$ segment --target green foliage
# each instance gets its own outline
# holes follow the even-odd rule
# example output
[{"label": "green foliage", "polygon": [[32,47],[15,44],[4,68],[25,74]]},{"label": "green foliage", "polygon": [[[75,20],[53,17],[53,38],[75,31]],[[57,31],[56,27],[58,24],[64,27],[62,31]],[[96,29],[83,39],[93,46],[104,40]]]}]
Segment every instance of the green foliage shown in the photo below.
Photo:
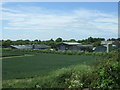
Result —
[{"label": "green foliage", "polygon": [[116,59],[118,58],[112,58],[114,59],[110,59],[107,61],[103,63],[105,64],[102,63],[99,65],[97,73],[97,78],[95,79],[98,79],[94,81],[95,87],[100,88],[120,88],[119,85],[120,87],[120,76],[119,78],[120,74],[120,61],[119,63]]},{"label": "green foliage", "polygon": [[0,40],[0,43],[2,41],[2,46],[5,47],[5,48],[10,46],[11,45],[20,45],[33,44],[44,44],[49,45],[54,48],[57,47],[55,45],[59,42],[64,42],[62,41],[67,42],[78,42],[84,44],[94,44],[92,45],[96,46],[100,45],[101,41],[106,40],[103,38],[95,38],[89,37],[88,39],[82,40],[78,40],[78,41],[74,39],[66,40],[62,40],[62,38],[58,37],[60,38],[58,38],[55,40],[52,39],[44,41],[38,40],[37,39],[32,41],[28,40],[15,40],[17,41],[7,40]]},{"label": "green foliage", "polygon": [[80,40],[78,40],[79,43],[86,44],[91,44],[95,46],[99,46],[102,40],[103,41],[106,39],[102,38],[95,38],[89,37],[88,39]]},{"label": "green foliage", "polygon": [[[87,82],[90,80],[86,77],[93,77],[91,72],[95,69],[94,68],[84,65],[78,65],[76,66],[71,66],[67,68],[63,68],[50,73],[48,75],[44,76],[41,77],[41,76],[33,78],[25,79],[17,80],[13,79],[15,80],[9,80],[3,81],[3,87],[11,88],[15,87],[13,88],[21,88],[19,87],[26,88],[35,88],[33,87],[38,88],[74,88],[85,87],[91,82]],[[84,83],[84,79],[86,78],[87,78],[87,81],[86,79]],[[83,83],[84,85],[81,84]],[[92,78],[91,79],[92,81]]]},{"label": "green foliage", "polygon": [[62,38],[58,38],[54,41],[58,42],[62,42]]}]

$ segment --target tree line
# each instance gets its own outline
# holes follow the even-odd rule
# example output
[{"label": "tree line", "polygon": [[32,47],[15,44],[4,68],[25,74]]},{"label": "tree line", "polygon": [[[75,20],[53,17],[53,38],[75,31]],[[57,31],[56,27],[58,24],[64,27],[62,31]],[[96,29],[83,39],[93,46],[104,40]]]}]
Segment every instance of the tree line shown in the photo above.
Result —
[{"label": "tree line", "polygon": [[[32,44],[30,45],[35,44],[44,44],[48,45],[52,47],[53,47],[57,46],[55,45],[62,42],[77,42],[83,44],[91,44],[95,46],[99,46],[101,42],[101,41],[105,41],[105,38],[96,38],[90,37],[86,39],[80,40],[71,39],[69,40],[63,40],[63,39],[59,37],[60,38],[58,38],[55,40],[52,39],[44,41],[38,40],[37,39],[32,41],[30,40],[15,40],[17,41],[9,40],[0,40],[1,43],[3,47],[7,47],[11,45],[21,45]],[[111,41],[120,40],[120,38],[116,39],[112,38],[113,39],[108,39],[108,41]]]}]

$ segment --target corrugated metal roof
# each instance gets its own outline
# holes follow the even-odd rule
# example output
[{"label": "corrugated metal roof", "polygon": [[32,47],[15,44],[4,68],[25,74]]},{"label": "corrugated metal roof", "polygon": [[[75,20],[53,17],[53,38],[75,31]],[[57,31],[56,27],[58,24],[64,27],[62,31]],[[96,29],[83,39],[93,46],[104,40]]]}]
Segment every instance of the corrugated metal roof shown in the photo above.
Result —
[{"label": "corrugated metal roof", "polygon": [[36,49],[43,48],[48,48],[52,47],[44,44],[36,44],[38,45],[34,45],[35,50]]},{"label": "corrugated metal roof", "polygon": [[72,42],[63,42],[64,44],[73,45],[80,45],[82,43]]},{"label": "corrugated metal roof", "polygon": [[9,45],[11,46],[18,49],[32,49],[33,46],[31,45]]},{"label": "corrugated metal roof", "polygon": [[101,44],[113,44],[115,42],[113,41],[101,41]]},{"label": "corrugated metal roof", "polygon": [[46,48],[50,48],[50,46],[43,44],[34,44],[32,45],[9,45],[12,47],[19,49],[37,49]]},{"label": "corrugated metal roof", "polygon": [[85,45],[80,45],[78,46],[85,47],[93,47],[93,45],[89,44]]}]

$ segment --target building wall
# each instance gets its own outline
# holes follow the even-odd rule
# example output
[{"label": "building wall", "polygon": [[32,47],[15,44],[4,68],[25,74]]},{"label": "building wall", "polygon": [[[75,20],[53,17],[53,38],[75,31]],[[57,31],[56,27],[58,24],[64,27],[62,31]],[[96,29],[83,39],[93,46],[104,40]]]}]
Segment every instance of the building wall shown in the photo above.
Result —
[{"label": "building wall", "polygon": [[97,47],[96,47],[94,51],[99,52],[106,52],[107,48],[103,46],[99,46]]},{"label": "building wall", "polygon": [[59,45],[58,45],[57,49],[62,50],[81,50],[75,45],[69,45],[61,44]]},{"label": "building wall", "polygon": [[69,50],[78,50],[80,49],[76,46],[69,46]]},{"label": "building wall", "polygon": [[64,45],[60,45],[59,48],[61,50],[65,50],[66,48],[66,46]]}]

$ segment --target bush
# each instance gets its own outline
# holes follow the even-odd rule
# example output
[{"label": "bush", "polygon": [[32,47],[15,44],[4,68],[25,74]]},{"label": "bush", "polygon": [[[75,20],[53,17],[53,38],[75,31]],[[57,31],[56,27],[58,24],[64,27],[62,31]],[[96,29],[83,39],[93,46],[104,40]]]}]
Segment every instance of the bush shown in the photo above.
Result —
[{"label": "bush", "polygon": [[120,74],[120,64],[119,66],[120,63],[117,59],[119,58],[112,58],[110,59],[105,61],[99,64],[97,71],[94,73],[96,73],[96,77],[93,82],[92,85],[92,87],[101,88],[110,88],[111,89],[116,88],[120,88],[120,76],[119,78]]}]

